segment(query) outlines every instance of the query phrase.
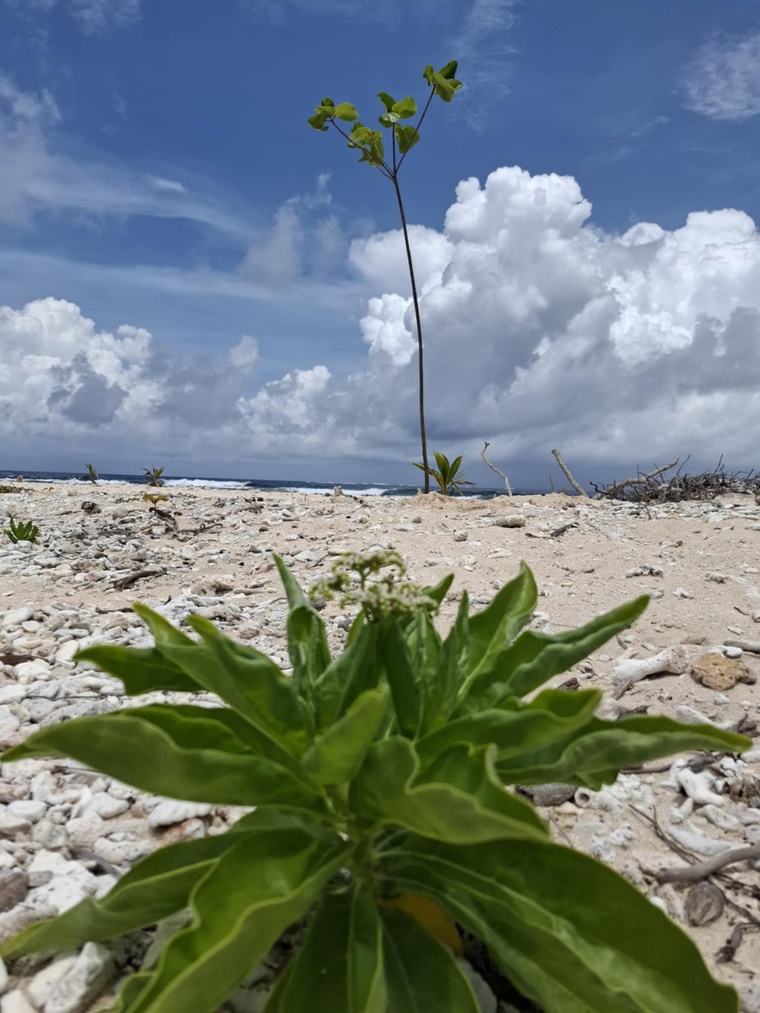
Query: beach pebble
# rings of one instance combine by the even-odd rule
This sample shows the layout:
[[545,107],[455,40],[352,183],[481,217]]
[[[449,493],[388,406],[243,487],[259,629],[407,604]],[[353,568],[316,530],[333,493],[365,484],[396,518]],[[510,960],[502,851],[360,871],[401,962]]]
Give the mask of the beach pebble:
[[207,816],[214,806],[206,804],[187,802],[166,799],[161,801],[153,808],[148,817],[148,825],[152,828],[157,828],[183,822],[192,818]]
[[72,964],[68,965],[63,975],[58,978],[48,993],[44,1006],[44,1013],[84,1013],[88,1006],[103,990],[113,975],[114,969],[113,960],[110,953],[104,946],[90,942],[85,945]]

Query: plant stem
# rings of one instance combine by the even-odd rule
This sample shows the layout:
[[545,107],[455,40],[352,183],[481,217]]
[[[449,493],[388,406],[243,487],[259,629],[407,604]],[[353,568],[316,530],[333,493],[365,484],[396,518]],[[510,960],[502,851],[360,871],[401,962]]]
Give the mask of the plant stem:
[[422,460],[425,478],[424,493],[430,493],[430,477],[428,467],[427,446],[424,407],[424,372],[422,331],[420,310],[414,268],[403,201],[396,172],[392,180],[397,198],[402,225],[412,292],[417,332],[418,354],[418,373],[419,407]]

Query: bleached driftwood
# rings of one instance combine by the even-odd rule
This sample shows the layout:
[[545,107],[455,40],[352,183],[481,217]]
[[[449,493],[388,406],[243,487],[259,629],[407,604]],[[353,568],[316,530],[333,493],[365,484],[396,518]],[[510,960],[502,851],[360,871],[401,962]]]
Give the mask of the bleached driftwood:
[[487,458],[485,454],[486,449],[490,446],[489,442],[484,441],[484,447],[481,452],[481,456],[487,466],[504,480],[508,496],[512,497],[512,492],[509,481],[507,476],[493,465]]
[[581,496],[589,498],[589,494],[579,485],[571,473],[559,450],[555,448],[551,450],[552,455],[554,456],[558,464],[568,480],[572,488]]
[[612,680],[616,688],[615,697],[621,696],[630,685],[651,675],[660,674],[683,674],[688,666],[688,656],[685,649],[681,644],[664,649],[655,655],[645,659],[623,658],[614,666],[612,673]]

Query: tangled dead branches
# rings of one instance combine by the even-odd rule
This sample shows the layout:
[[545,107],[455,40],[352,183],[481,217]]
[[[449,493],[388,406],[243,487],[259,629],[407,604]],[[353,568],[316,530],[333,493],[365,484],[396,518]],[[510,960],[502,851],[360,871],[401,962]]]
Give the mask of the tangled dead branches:
[[756,471],[728,473],[723,464],[722,456],[714,470],[696,475],[683,473],[688,457],[670,478],[665,477],[679,463],[677,457],[670,463],[645,474],[639,472],[637,476],[603,486],[592,483],[597,499],[610,499],[641,503],[681,502],[687,500],[711,500],[722,494],[751,493],[760,496],[760,476]]

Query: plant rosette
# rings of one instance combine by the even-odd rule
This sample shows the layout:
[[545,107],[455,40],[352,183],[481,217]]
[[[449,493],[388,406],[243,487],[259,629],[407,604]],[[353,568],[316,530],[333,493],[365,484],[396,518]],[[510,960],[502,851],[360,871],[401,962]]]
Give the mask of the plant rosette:
[[525,565],[482,612],[471,614],[465,592],[449,634],[442,638],[431,619],[453,580],[425,589],[405,581],[402,562],[393,552],[343,558],[316,591],[360,605],[342,652],[332,657],[321,618],[280,558],[276,559],[289,604],[287,631],[292,675],[286,675],[267,655],[224,637],[208,620],[192,615],[193,639],[144,606],[134,606],[155,637],[153,648],[94,645],[77,655],[122,680],[129,696],[155,692],[217,694],[220,706],[151,704],[71,721],[39,731],[5,753],[2,760],[68,756],[137,788],[177,799],[253,808],[223,834],[165,846],[138,863],[101,899],[88,898],[56,918],[28,927],[2,948],[6,959],[41,950],[57,951],[117,937],[186,912],[154,962],[126,980],[114,1009],[120,1013],[212,1013],[242,983],[288,928],[303,921],[305,939],[273,986],[265,1013],[421,1013],[478,1013],[476,995],[455,959],[460,931],[480,941],[514,988],[549,1013],[737,1013],[735,991],[713,980],[691,940],[626,880],[598,861],[555,843],[534,807],[508,787],[561,781],[593,789],[614,781],[621,767],[692,748],[741,753],[750,740],[713,727],[678,724],[664,717],[630,716],[611,723],[595,717],[599,691],[537,690],[631,624],[647,605],[645,596],[596,618],[583,627],[552,636],[524,629],[537,601],[535,581]]

